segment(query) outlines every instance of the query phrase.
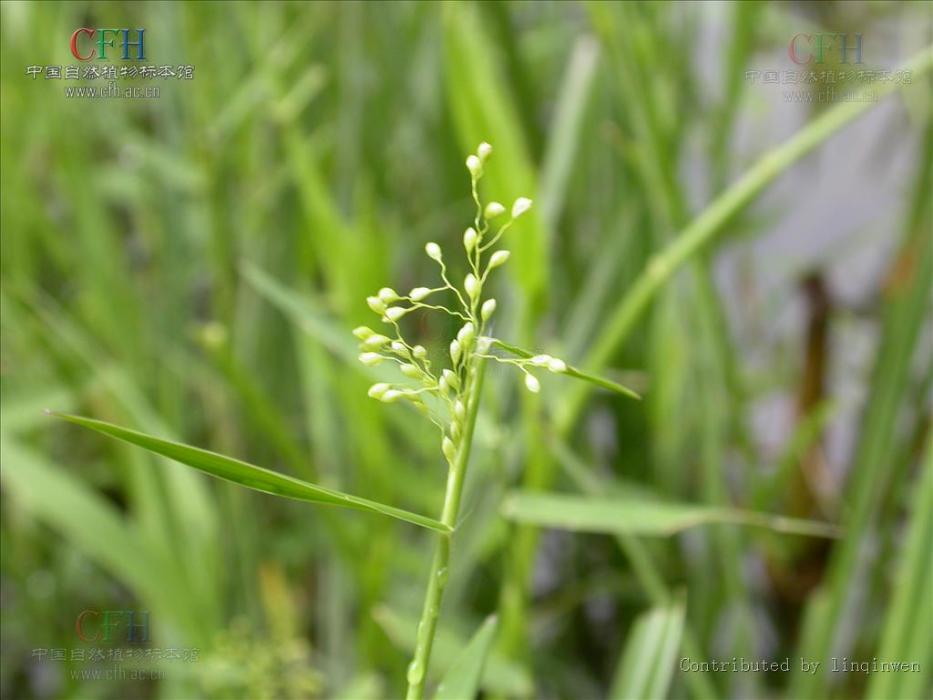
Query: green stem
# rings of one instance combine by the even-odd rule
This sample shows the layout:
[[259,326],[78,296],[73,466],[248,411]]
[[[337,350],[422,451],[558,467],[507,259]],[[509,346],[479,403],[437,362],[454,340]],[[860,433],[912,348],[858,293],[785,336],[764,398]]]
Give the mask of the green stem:
[[471,369],[473,376],[467,388],[467,410],[461,442],[453,464],[449,470],[444,504],[440,520],[450,528],[451,532],[440,534],[437,541],[426,591],[422,614],[418,627],[415,651],[407,673],[408,687],[407,700],[418,700],[422,698],[442,598],[448,577],[451,541],[459,510],[466,470],[468,465],[486,363],[478,360]]

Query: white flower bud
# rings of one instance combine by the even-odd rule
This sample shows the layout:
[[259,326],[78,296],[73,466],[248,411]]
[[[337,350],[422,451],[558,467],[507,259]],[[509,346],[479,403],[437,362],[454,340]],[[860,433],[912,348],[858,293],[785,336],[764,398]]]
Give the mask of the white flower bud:
[[391,288],[385,287],[379,290],[378,295],[381,300],[386,303],[390,303],[399,299],[399,296],[396,291]]
[[492,146],[486,142],[481,142],[477,150],[478,157],[484,162],[491,154],[493,150]]
[[377,334],[373,334],[364,341],[361,345],[366,350],[375,350],[390,342],[389,338],[383,335]]
[[396,390],[392,390],[390,389],[381,395],[379,398],[382,402],[388,403],[392,403],[403,397],[403,392]]
[[472,322],[467,322],[459,331],[457,335],[457,339],[463,347],[469,346],[475,335],[475,329]]
[[557,373],[561,373],[566,372],[567,368],[566,364],[562,359],[552,357],[547,364],[548,369],[552,372]]
[[497,303],[495,299],[491,298],[483,302],[481,309],[481,317],[483,321],[487,321],[494,313],[497,307]]
[[502,204],[496,201],[491,201],[486,207],[484,211],[484,217],[487,219],[492,219],[497,217],[504,213],[507,209]]
[[448,385],[447,381],[446,376],[442,376],[438,382],[438,388],[441,394],[446,395],[448,389]]
[[532,357],[529,361],[532,364],[539,367],[543,367],[547,366],[552,357],[546,354],[540,354]]
[[482,174],[482,163],[479,157],[475,155],[470,155],[466,160],[466,166],[474,179],[479,178]]
[[391,321],[396,321],[403,317],[410,310],[402,307],[390,307],[385,310],[385,316]]
[[415,358],[419,359],[423,359],[426,357],[427,353],[426,349],[421,345],[417,345],[412,348],[412,353]]
[[368,391],[368,396],[378,399],[387,391],[390,389],[390,385],[386,383],[378,383],[373,385],[372,385]]
[[407,355],[407,349],[405,345],[400,341],[396,340],[391,342],[391,350],[397,354]]
[[459,386],[459,379],[456,373],[455,373],[449,369],[444,369],[442,373],[442,377],[441,381],[445,383],[445,385],[457,390]]
[[471,273],[469,273],[464,280],[464,288],[471,300],[476,298],[480,291],[480,284],[476,277]]
[[367,299],[367,303],[370,309],[376,313],[381,315],[385,312],[386,306],[380,298],[376,296],[368,296]]
[[461,434],[461,425],[459,421],[455,421],[450,424],[449,428],[451,436],[454,440],[459,441]]
[[534,393],[539,393],[540,389],[540,384],[536,377],[530,374],[525,374],[525,384],[528,390]]
[[445,436],[442,441],[442,451],[445,457],[450,464],[453,464],[456,456],[456,447],[449,437]]
[[478,236],[477,231],[472,227],[468,227],[464,233],[463,240],[464,247],[467,253],[472,251],[476,243]]
[[416,287],[411,290],[409,294],[410,298],[414,301],[420,301],[427,297],[431,292],[432,290],[426,287]]
[[511,212],[512,218],[517,218],[530,209],[533,203],[532,200],[525,197],[518,197],[513,204]]
[[410,378],[416,378],[420,377],[422,373],[420,369],[413,364],[409,363],[405,363],[400,366],[400,370],[402,374]]
[[436,242],[430,242],[425,245],[425,250],[427,255],[431,258],[439,262],[441,261],[442,257],[442,253],[440,247]]
[[359,355],[358,359],[363,364],[370,367],[378,365],[384,360],[383,356],[374,352],[364,352]]
[[450,355],[453,363],[456,364],[460,358],[461,352],[461,345],[457,340],[453,340],[450,345]]
[[359,340],[364,341],[371,336],[374,335],[374,331],[366,326],[359,326],[352,331],[353,335],[359,339]]
[[511,253],[507,250],[498,250],[490,257],[489,268],[493,269],[502,265],[509,259]]
[[465,407],[462,401],[458,399],[454,405],[454,414],[458,420],[463,420],[465,413]]
[[492,346],[493,338],[486,336],[480,336],[477,340],[476,349],[478,353],[484,354],[488,353]]

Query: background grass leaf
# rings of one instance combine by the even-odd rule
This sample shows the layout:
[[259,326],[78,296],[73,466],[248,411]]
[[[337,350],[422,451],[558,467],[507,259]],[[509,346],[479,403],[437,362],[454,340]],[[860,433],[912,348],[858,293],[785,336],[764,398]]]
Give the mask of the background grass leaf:
[[438,687],[434,696],[434,700],[470,700],[475,697],[478,691],[487,656],[494,639],[498,624],[496,616],[490,616],[482,624],[452,666],[448,669]]
[[678,659],[685,618],[685,604],[681,601],[653,608],[636,619],[629,634],[609,695],[610,700],[661,700],[668,697],[668,692]]
[[839,530],[831,524],[728,508],[689,504],[627,496],[601,497],[529,492],[516,492],[507,496],[501,508],[505,517],[518,522],[571,531],[610,534],[620,533],[661,536],[668,536],[689,528],[704,524],[729,523],[768,528],[783,533],[824,537],[839,537]]

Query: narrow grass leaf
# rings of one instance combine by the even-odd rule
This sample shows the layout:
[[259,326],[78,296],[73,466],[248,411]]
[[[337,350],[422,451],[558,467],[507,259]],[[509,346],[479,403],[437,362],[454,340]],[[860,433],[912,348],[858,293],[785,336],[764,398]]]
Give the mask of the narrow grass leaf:
[[622,533],[661,536],[667,536],[695,526],[716,523],[728,523],[761,527],[784,533],[822,537],[839,537],[839,529],[830,524],[736,509],[689,504],[627,496],[601,497],[529,492],[516,492],[508,495],[503,504],[503,514],[511,520],[539,526],[581,532],[612,534]]
[[469,700],[476,697],[486,660],[488,654],[498,626],[498,619],[494,615],[487,618],[479,628],[469,643],[454,663],[447,671],[434,696],[435,700]]
[[609,696],[610,700],[651,700],[665,698],[672,678],[684,628],[685,616],[685,605],[681,602],[674,602],[656,607],[638,617],[633,625],[616,673]]
[[138,446],[209,474],[261,492],[307,502],[336,506],[385,515],[443,533],[450,532],[450,528],[436,520],[417,514],[313,484],[235,459],[202,449],[158,438],[102,421],[79,416],[57,413],[51,414],[75,424]]
[[891,582],[893,596],[885,618],[885,624],[877,659],[889,661],[917,662],[920,666],[919,672],[873,672],[866,696],[868,700],[921,697],[931,678],[930,664],[933,660],[933,637],[930,633],[930,621],[933,617],[933,596],[928,588],[933,574],[933,549],[928,541],[933,528],[933,443],[930,443],[918,478],[919,483],[914,495],[914,500],[901,561]]
[[539,181],[539,197],[543,219],[548,231],[555,231],[562,210],[571,174],[579,153],[586,109],[589,103],[599,58],[599,45],[593,37],[586,35],[577,40],[566,69],[557,101],[553,125],[549,134]]

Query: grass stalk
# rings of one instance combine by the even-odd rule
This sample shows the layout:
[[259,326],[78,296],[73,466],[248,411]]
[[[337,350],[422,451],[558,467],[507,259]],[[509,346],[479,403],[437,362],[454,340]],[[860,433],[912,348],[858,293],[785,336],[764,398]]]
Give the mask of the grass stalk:
[[467,394],[468,398],[467,413],[462,441],[453,464],[449,470],[441,521],[452,530],[438,536],[427,585],[423,608],[417,631],[416,644],[412,660],[407,671],[407,700],[420,700],[424,694],[424,687],[441,604],[448,577],[452,536],[456,526],[467,466],[469,462],[475,425],[479,406],[485,368],[485,362],[474,358]]

